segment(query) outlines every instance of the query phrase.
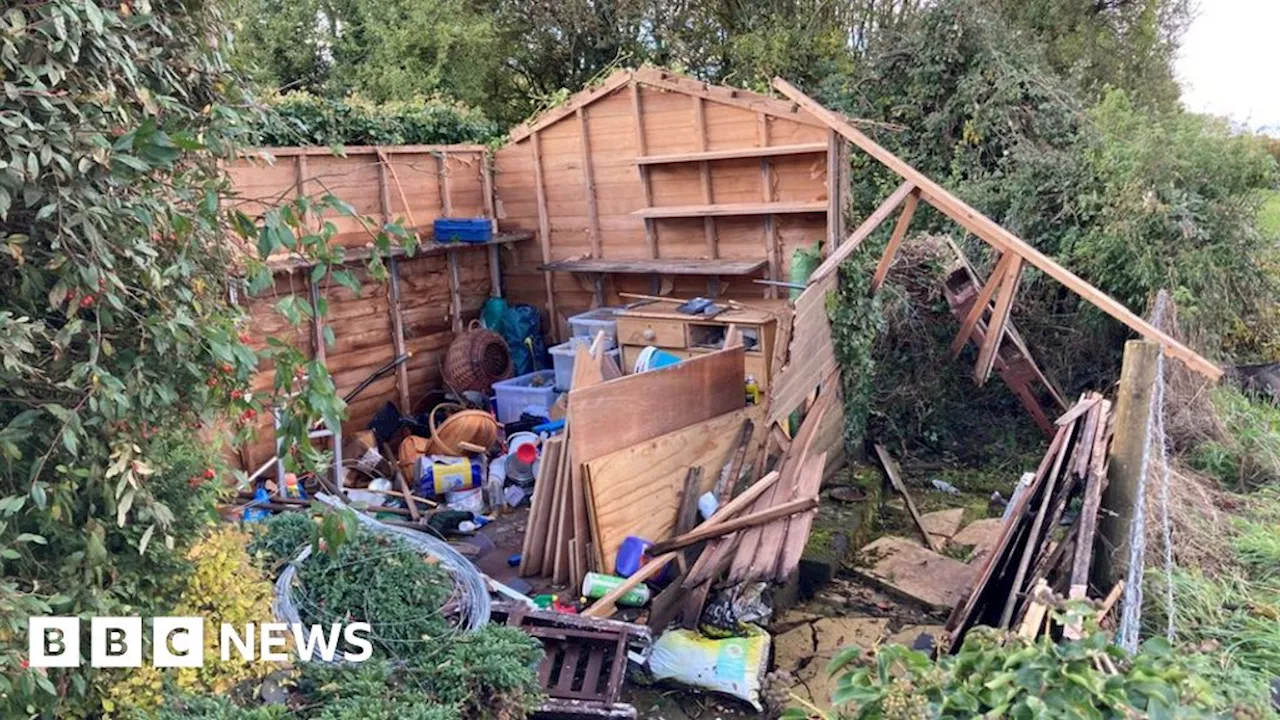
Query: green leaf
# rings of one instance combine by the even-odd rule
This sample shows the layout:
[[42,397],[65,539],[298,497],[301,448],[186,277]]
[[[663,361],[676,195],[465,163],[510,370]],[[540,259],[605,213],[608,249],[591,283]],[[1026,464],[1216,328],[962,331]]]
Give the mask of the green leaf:
[[84,7],[87,17],[95,32],[102,33],[104,29],[104,16],[102,12],[92,0],[85,0]]
[[31,533],[21,533],[16,537],[16,542],[21,543],[31,543],[41,545],[47,545],[47,539],[43,536]]
[[829,662],[826,667],[826,672],[828,676],[833,676],[846,666],[854,661],[862,655],[862,649],[856,645],[850,645],[837,653]]
[[139,542],[139,554],[144,555],[149,544],[156,527],[157,526],[153,523],[145,530]]
[[352,272],[344,269],[342,270],[335,270],[332,274],[333,279],[341,285],[352,291],[358,298],[361,293],[361,283]]

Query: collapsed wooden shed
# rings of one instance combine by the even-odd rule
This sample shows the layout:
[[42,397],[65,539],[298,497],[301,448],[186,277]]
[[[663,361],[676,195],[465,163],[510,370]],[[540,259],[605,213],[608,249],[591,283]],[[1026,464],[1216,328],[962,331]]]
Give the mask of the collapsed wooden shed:
[[777,297],[777,287],[754,284],[752,279],[786,280],[794,250],[838,245],[843,237],[840,179],[845,141],[795,103],[733,88],[712,86],[668,71],[644,68],[621,71],[516,129],[494,158],[498,217],[502,228],[537,233],[539,241],[516,249],[517,261],[505,270],[509,298],[545,307],[556,332],[567,316],[596,305],[619,305],[618,292],[745,298]]

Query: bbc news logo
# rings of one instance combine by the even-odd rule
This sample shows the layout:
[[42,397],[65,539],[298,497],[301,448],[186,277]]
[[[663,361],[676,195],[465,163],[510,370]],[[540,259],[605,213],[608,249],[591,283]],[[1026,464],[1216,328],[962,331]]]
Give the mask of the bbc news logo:
[[[229,661],[236,655],[248,662],[285,662],[290,659],[286,649],[291,637],[299,660],[310,661],[316,657],[331,663],[339,654],[339,646],[343,644],[342,660],[353,663],[367,660],[372,654],[369,623],[359,623],[303,626],[295,623],[249,623],[240,629],[225,623],[220,626],[218,647],[221,661]],[[141,617],[95,617],[90,620],[89,636],[90,666],[98,668],[134,668],[143,666],[143,621]],[[152,618],[151,665],[163,668],[201,667],[205,661],[205,622],[203,618],[165,616]],[[29,617],[28,666],[36,668],[81,667],[81,620],[77,617]]]

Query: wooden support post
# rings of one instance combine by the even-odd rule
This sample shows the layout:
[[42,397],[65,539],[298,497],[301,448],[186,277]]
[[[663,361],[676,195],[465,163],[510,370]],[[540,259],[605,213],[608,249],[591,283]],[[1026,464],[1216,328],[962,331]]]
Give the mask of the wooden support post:
[[326,349],[324,327],[325,327],[324,314],[320,308],[321,302],[319,286],[313,277],[308,274],[308,285],[309,297],[313,312],[311,323],[313,350],[313,357],[322,364],[326,364]]
[[439,181],[439,188],[442,212],[445,217],[452,217],[452,188],[449,167],[449,160],[447,152],[441,151],[436,154],[436,158]]
[[384,228],[391,220],[391,199],[387,163],[385,156],[379,148],[374,155],[377,166],[377,181],[378,185],[380,218]]
[[950,345],[948,358],[953,359],[958,356],[961,351],[969,340],[978,322],[987,309],[996,290],[1002,283],[1009,266],[1013,261],[1014,255],[1010,253],[1000,258],[987,282],[984,284],[965,318],[961,324],[961,329]]
[[[487,150],[480,153],[480,176],[484,197],[485,215],[490,219],[491,231],[496,234],[498,230],[491,161],[491,157]],[[499,246],[492,243],[487,249],[491,288],[490,297],[503,297],[502,291],[501,268]]]
[[[695,134],[700,152],[708,150],[704,100],[699,96],[693,96]],[[710,163],[704,160],[699,163],[700,178],[703,204],[708,205],[714,204]],[[713,217],[703,217],[707,256],[713,259],[719,257],[715,221]]]
[[974,373],[975,382],[980,386],[984,385],[990,375],[1000,343],[1005,334],[1005,329],[1019,285],[1022,266],[1021,257],[1013,256],[1002,283],[995,309],[987,326],[984,341],[981,347]]
[[895,255],[905,236],[919,201],[919,193],[918,189],[910,194],[904,202],[900,216],[871,281],[870,288],[870,294],[874,295],[882,285],[892,264]]
[[[309,179],[309,173],[308,162],[306,154],[302,154],[294,157],[295,191],[296,198],[302,198],[306,196],[306,184]],[[308,228],[312,227],[311,218],[304,216],[301,220],[301,224],[303,228]]]
[[586,107],[579,107],[576,112],[579,127],[581,156],[584,190],[587,208],[589,238],[593,257],[602,258],[602,247],[595,184],[591,154]]
[[834,252],[841,242],[842,238],[840,232],[841,218],[843,211],[840,192],[840,136],[833,130],[828,130],[828,146],[826,154],[826,164],[828,201],[827,218],[827,241],[824,247],[824,256]]
[[1130,526],[1137,503],[1142,501],[1139,492],[1144,453],[1149,440],[1148,435],[1160,345],[1152,341],[1133,340],[1126,342],[1114,413],[1114,434],[1108,458],[1107,485],[1102,497],[1099,524],[1099,535],[1102,542],[1096,544],[1093,583],[1097,587],[1110,587],[1125,576],[1128,564]]
[[450,300],[451,329],[455,334],[461,332],[463,328],[460,288],[460,278],[457,255],[458,250],[450,248],[446,252],[449,275],[448,281]]
[[[390,318],[391,316],[393,349],[397,358],[407,352],[403,326],[403,318],[401,306],[401,293],[399,259],[393,255],[389,260],[388,270],[390,281],[388,285]],[[406,361],[397,366],[397,389],[401,405],[401,411],[405,414],[411,414],[413,410],[411,400]],[[388,458],[388,462],[393,462],[393,458]]]
[[[775,215],[766,215],[764,221],[765,256],[768,263],[768,279],[776,282],[782,280],[782,262],[781,251],[777,229],[777,219]],[[771,204],[774,200],[772,177],[772,164],[770,158],[761,156],[760,161],[762,196],[762,201]],[[760,147],[768,147],[770,143],[768,116],[762,113],[757,113],[757,134]],[[773,299],[778,297],[778,287],[773,285],[766,285],[764,292],[766,298]]]
[[[634,136],[637,158],[647,156],[647,145],[644,133],[643,113],[640,87],[638,83],[633,82],[630,87],[632,109],[634,128]],[[659,258],[658,239],[655,219],[645,217],[644,222],[644,229],[646,246],[650,258],[655,259]],[[652,189],[648,166],[644,164],[637,165],[644,196],[645,208],[653,207]]]
[[[541,155],[540,133],[534,131],[530,136],[539,227],[538,236],[541,253],[542,263],[546,264],[552,261],[551,249],[550,226]],[[550,325],[549,332],[553,340],[559,341],[559,323],[554,294],[553,273],[543,271],[544,287],[546,298],[546,308]]]

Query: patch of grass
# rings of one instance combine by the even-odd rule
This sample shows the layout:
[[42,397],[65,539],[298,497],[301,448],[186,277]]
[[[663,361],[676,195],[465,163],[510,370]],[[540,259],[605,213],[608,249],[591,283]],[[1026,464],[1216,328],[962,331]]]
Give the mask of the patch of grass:
[[1208,440],[1198,445],[1191,453],[1190,460],[1193,467],[1216,478],[1231,487],[1241,490],[1267,483],[1280,482],[1280,407],[1252,398],[1235,388],[1223,384],[1212,391],[1212,405],[1221,421],[1222,431],[1217,438]]
[[1280,191],[1269,191],[1262,205],[1259,215],[1259,225],[1264,233],[1280,236]]

